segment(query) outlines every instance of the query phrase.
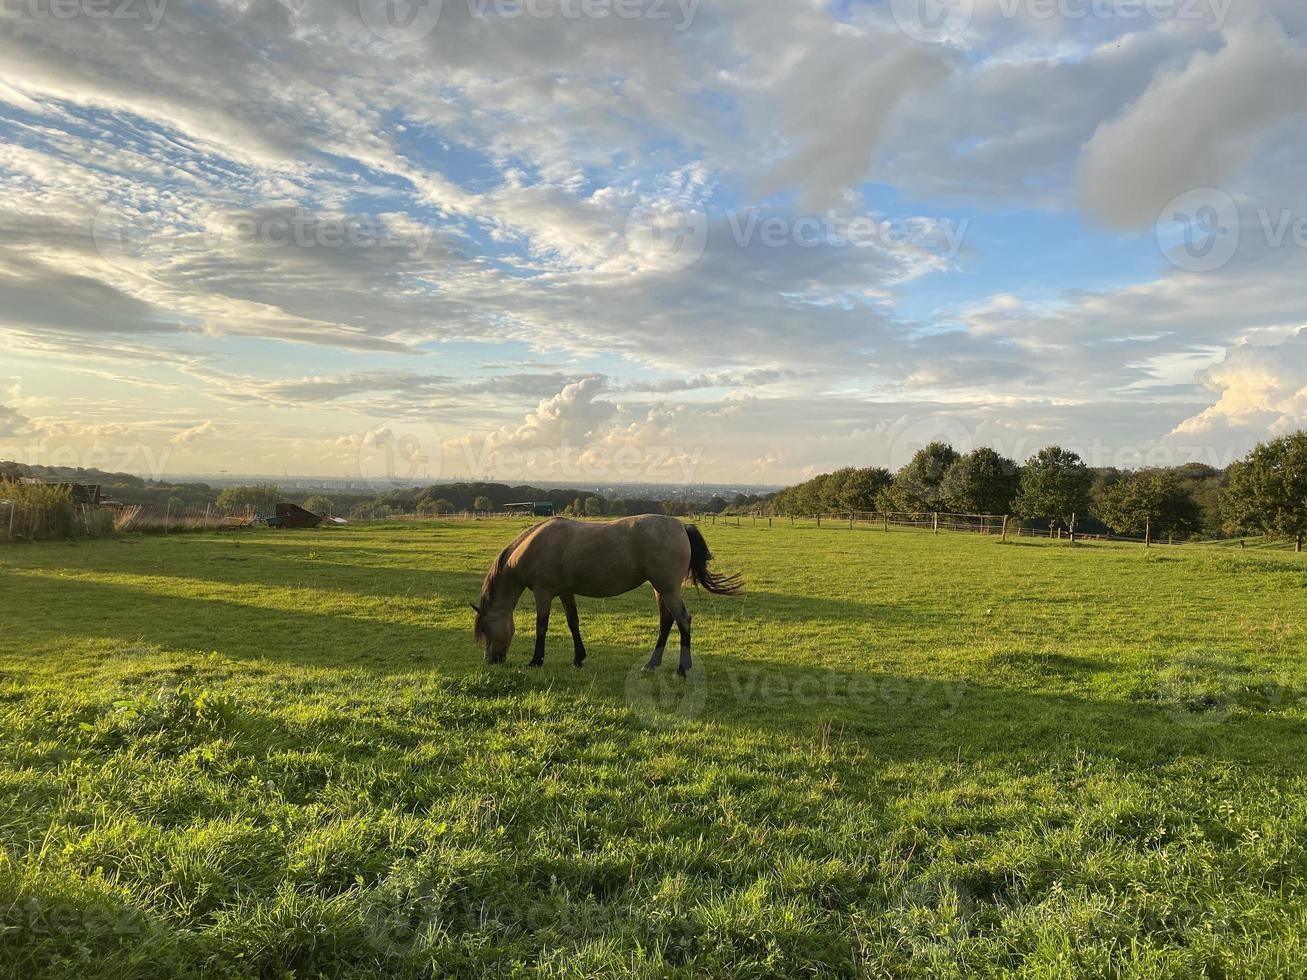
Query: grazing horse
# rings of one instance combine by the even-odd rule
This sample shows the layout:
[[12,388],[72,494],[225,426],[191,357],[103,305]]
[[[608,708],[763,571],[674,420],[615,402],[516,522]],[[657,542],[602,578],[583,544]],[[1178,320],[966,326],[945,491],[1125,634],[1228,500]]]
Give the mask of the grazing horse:
[[687,577],[713,594],[736,595],[742,591],[739,576],[724,576],[708,571],[707,564],[712,557],[699,528],[662,515],[644,515],[606,523],[584,523],[557,518],[533,526],[517,537],[498,557],[484,579],[480,605],[475,604],[477,641],[484,645],[486,663],[504,663],[514,634],[513,613],[524,591],[531,590],[536,603],[536,643],[530,667],[542,666],[551,605],[555,597],[561,598],[574,645],[574,665],[580,667],[586,655],[579,629],[576,596],[609,597],[624,594],[650,581],[656,593],[660,617],[659,639],[645,670],[659,668],[673,621],[679,628],[681,644],[678,673],[684,677],[691,668],[691,616],[682,598],[682,586]]

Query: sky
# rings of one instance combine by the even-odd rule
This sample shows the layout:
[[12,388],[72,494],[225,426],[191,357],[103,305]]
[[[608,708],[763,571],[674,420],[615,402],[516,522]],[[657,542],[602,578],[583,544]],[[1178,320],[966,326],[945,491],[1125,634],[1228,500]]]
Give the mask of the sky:
[[1092,465],[1228,464],[1257,443],[1307,421],[1307,33],[1307,5],[1294,0],[325,0],[184,3],[179,0],[0,0],[0,458],[167,476],[218,473],[430,480],[785,484],[845,465],[896,467],[937,437],[964,451],[989,445],[1019,461],[1052,442],[1078,450]]

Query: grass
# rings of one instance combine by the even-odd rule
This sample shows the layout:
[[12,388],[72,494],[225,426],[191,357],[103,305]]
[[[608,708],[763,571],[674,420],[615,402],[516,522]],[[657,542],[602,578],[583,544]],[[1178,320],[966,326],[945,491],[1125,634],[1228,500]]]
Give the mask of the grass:
[[0,551],[0,975],[19,977],[308,977],[469,975],[1230,977],[1307,975],[1307,783],[1303,767],[1307,564],[1296,555],[1000,542],[993,538],[838,528],[705,527],[722,570],[745,572],[750,593],[741,600],[692,595],[697,661],[689,682],[639,672],[657,628],[650,594],[580,602],[590,661],[578,672],[559,612],[543,671],[526,672],[533,616],[525,603],[508,669],[484,668],[469,636],[481,573],[517,526],[499,521],[18,545]]

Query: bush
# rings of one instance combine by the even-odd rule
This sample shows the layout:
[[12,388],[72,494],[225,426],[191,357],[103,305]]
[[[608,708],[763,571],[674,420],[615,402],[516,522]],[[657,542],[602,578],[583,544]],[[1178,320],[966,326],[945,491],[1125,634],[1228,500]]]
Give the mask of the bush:
[[0,500],[9,501],[9,506],[0,508],[0,527],[7,538],[12,523],[13,537],[35,540],[73,537],[77,533],[78,517],[68,487],[6,481],[0,483]]

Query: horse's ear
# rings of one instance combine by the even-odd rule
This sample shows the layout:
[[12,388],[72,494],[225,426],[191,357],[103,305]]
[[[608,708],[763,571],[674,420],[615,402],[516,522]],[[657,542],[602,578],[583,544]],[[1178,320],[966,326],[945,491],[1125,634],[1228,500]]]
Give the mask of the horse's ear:
[[474,603],[469,603],[470,607],[480,616],[481,611],[479,607]]

